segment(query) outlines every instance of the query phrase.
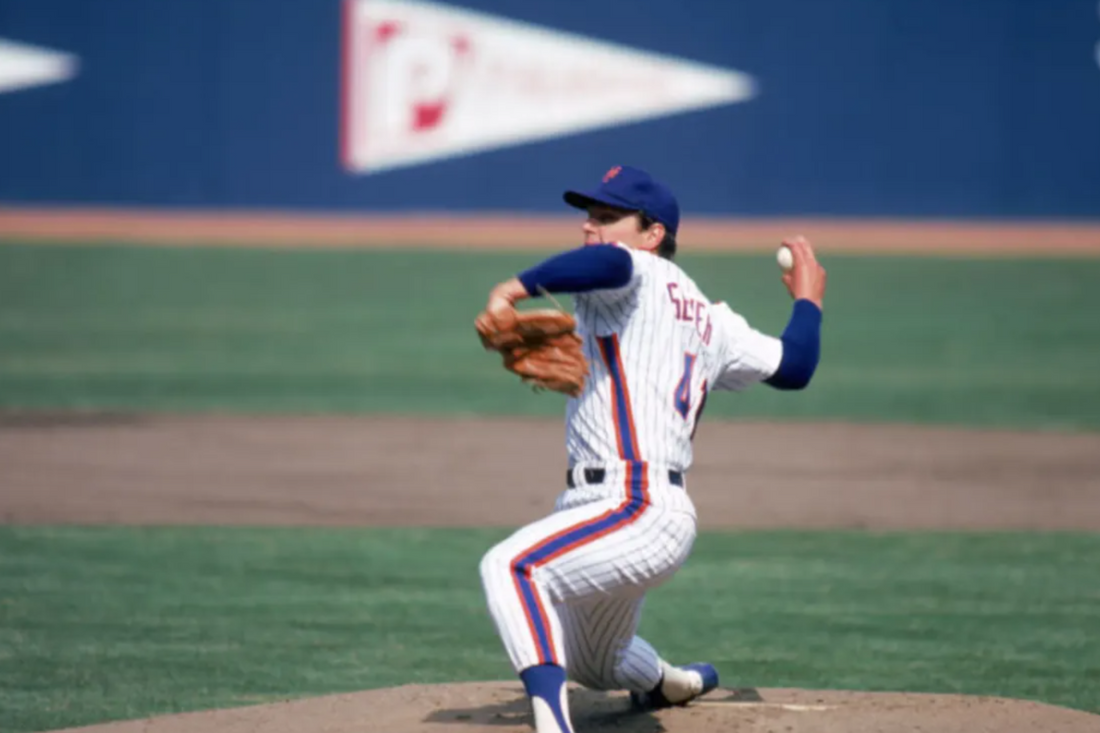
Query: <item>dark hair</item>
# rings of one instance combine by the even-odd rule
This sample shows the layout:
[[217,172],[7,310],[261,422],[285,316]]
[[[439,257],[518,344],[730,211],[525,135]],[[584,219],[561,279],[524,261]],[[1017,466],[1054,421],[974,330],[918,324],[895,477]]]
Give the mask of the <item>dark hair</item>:
[[[677,243],[674,235],[668,231],[666,226],[665,235],[656,249],[656,253],[658,256],[668,260],[673,260],[677,250]],[[644,212],[639,212],[639,222],[642,232],[648,229],[654,224],[659,222],[649,216]]]

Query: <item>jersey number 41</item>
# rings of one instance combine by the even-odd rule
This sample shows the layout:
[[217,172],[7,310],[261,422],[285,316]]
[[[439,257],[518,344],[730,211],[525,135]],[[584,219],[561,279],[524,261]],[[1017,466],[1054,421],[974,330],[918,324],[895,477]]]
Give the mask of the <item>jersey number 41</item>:
[[[685,420],[689,420],[692,407],[692,379],[695,362],[697,357],[689,352],[684,353],[684,368],[683,373],[674,391],[674,404],[675,408]],[[707,384],[704,379],[701,389],[701,393],[692,422],[691,438],[693,439],[707,398]]]

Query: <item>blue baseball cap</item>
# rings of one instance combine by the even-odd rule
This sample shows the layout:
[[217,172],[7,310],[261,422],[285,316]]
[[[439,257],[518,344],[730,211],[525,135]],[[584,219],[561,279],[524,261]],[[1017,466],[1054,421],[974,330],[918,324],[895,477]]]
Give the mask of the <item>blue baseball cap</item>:
[[678,203],[669,189],[655,180],[647,172],[628,166],[614,166],[604,175],[597,189],[589,191],[566,191],[563,195],[564,202],[576,208],[586,209],[595,202],[612,207],[642,212],[652,219],[663,224],[668,232],[674,236],[677,232],[680,214]]

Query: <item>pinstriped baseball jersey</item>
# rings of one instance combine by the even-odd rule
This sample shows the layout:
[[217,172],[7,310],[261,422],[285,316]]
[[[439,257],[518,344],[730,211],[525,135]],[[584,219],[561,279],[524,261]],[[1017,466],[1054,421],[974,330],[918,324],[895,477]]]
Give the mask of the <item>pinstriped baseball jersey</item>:
[[[686,471],[692,463],[691,439],[709,391],[740,390],[773,374],[782,357],[782,342],[753,329],[726,305],[711,303],[679,267],[650,253],[627,249],[633,260],[632,277],[624,287],[576,295],[576,317],[592,372],[583,393],[567,405],[567,452],[576,487],[560,494],[553,514],[523,527],[490,550],[482,560],[481,574],[493,618],[516,671],[547,663],[565,667],[573,679],[595,689],[651,690],[661,679],[660,659],[652,646],[635,634],[645,593],[669,579],[689,556],[696,534],[696,511],[685,487],[672,484],[668,470]],[[583,467],[601,467],[599,479],[589,484]]]
[[[725,304],[712,304],[693,280],[674,263],[643,251],[628,249],[634,262],[631,280],[622,288],[578,294],[575,298],[576,317],[593,375],[582,394],[568,403],[566,445],[571,465],[603,464],[619,460],[640,460],[678,470],[687,470],[692,462],[692,436],[711,390],[741,390],[773,374],[782,358],[782,341],[753,329]],[[634,445],[624,444],[622,425],[632,424]]]

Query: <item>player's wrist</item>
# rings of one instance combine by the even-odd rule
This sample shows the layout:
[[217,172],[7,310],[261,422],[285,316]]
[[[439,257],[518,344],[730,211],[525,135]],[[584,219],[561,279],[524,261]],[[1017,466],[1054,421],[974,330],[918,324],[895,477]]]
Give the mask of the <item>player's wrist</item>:
[[519,279],[514,277],[497,285],[494,289],[494,294],[511,302],[524,298],[529,297],[527,289]]

